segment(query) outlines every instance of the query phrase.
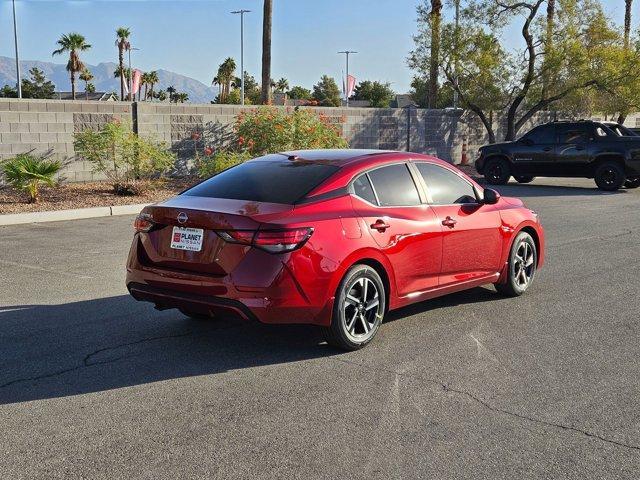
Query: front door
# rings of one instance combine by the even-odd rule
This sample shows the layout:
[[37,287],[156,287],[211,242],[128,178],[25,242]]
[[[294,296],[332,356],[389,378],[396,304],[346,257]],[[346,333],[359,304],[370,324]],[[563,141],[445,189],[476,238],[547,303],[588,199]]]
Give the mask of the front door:
[[479,204],[474,186],[466,179],[452,170],[429,162],[416,162],[415,164],[426,185],[432,208],[439,221],[443,234],[443,251],[439,285],[445,286],[489,275],[500,271],[500,259],[502,248],[501,217],[495,205]]
[[556,141],[555,126],[552,124],[545,124],[534,128],[515,143],[513,153],[514,175],[540,175],[552,168],[553,168],[555,157],[555,145]]

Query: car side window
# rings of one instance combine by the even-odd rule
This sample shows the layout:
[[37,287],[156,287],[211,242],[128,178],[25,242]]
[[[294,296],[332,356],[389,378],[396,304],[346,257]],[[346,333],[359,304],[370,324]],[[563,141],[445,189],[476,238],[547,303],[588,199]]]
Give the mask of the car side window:
[[559,143],[563,144],[567,144],[584,143],[590,140],[591,135],[589,129],[584,126],[578,126],[564,125],[558,127],[558,135]]
[[426,184],[432,199],[432,204],[441,205],[475,203],[477,202],[476,194],[475,190],[471,184],[453,172],[440,166],[431,163],[419,162],[416,165]]
[[546,144],[555,143],[555,129],[553,125],[543,125],[537,127],[533,129],[525,135],[524,134],[523,140],[527,140],[529,142],[534,145],[539,144]]
[[373,189],[369,180],[366,174],[364,174],[357,178],[353,183],[354,194],[359,197],[375,205],[377,204],[377,201]]
[[418,191],[407,165],[403,163],[378,168],[368,172],[368,176],[372,183],[378,198],[380,206],[407,206],[418,205],[421,203]]

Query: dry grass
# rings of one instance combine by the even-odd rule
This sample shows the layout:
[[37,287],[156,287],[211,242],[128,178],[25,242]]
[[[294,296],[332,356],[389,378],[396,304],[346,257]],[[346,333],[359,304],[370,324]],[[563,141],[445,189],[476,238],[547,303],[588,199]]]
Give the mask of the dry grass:
[[25,194],[9,187],[0,187],[0,214],[32,212],[119,205],[156,202],[172,197],[189,186],[197,183],[198,179],[194,178],[186,179],[171,179],[149,182],[145,184],[142,192],[138,195],[122,196],[113,194],[113,187],[107,182],[95,182],[79,184],[68,184],[53,188],[43,188],[41,192],[41,201],[36,204],[27,203],[28,199]]

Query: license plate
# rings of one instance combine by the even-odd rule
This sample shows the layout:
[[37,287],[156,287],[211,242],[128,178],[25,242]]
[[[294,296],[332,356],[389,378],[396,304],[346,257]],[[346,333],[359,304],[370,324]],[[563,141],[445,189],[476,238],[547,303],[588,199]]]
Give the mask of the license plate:
[[204,231],[203,229],[181,227],[173,227],[171,242],[171,248],[181,250],[193,251],[197,252],[201,250],[203,241]]

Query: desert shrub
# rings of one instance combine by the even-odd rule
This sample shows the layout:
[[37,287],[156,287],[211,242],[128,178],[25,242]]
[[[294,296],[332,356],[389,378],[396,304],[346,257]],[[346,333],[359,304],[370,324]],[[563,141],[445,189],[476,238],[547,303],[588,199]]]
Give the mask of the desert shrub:
[[108,178],[114,189],[114,193],[121,195],[136,195],[145,183],[141,181],[166,173],[175,164],[175,155],[162,143],[142,138],[135,134],[126,126],[118,122],[109,122],[98,131],[88,130],[74,134],[74,147],[79,156],[92,164],[94,171],[102,173]]
[[250,158],[249,153],[226,150],[220,150],[218,152],[203,156],[198,158],[195,165],[199,176],[205,178],[209,177],[235,165],[239,164]]
[[342,138],[337,127],[331,124],[326,116],[304,109],[296,109],[292,111],[270,107],[263,107],[244,112],[239,115],[236,122],[235,129],[237,136],[237,149],[254,156],[272,152],[300,149],[335,148],[344,148],[348,146],[346,140]]
[[62,162],[49,159],[47,154],[39,156],[31,153],[24,153],[18,155],[3,162],[1,166],[2,172],[7,183],[13,187],[27,193],[28,194],[30,203],[37,203],[40,198],[40,189],[41,185],[54,186],[57,184],[55,177],[62,167]]

